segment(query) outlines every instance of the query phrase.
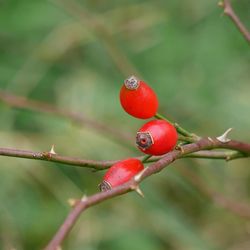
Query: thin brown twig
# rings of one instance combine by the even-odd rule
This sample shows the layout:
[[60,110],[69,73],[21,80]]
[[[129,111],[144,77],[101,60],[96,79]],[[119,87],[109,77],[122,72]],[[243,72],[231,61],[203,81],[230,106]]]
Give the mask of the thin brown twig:
[[[48,161],[53,162],[80,167],[91,168],[97,170],[103,170],[108,168],[120,160],[114,160],[98,161],[94,160],[84,159],[77,157],[65,156],[53,153],[49,152],[51,151],[37,152],[28,150],[24,150],[9,148],[0,148],[0,156],[4,156],[29,159],[38,160]],[[249,155],[242,153],[238,151],[223,151],[207,150],[203,150],[197,152],[185,155],[180,156],[180,158],[194,158],[219,159],[223,159],[227,161],[239,158],[249,157]],[[160,157],[153,157],[145,161],[145,163],[150,163],[155,162],[166,156],[164,155]],[[141,156],[134,157],[141,160],[145,157]]]
[[[219,159],[228,161],[240,158],[250,157],[250,155],[237,151],[233,150],[203,150],[185,155],[184,155],[180,158],[190,158],[209,159]],[[150,163],[155,162],[164,157],[164,155],[162,156],[155,156],[147,160],[146,163]]]
[[236,141],[230,141],[226,143],[221,142],[215,138],[204,138],[200,140],[200,141],[182,146],[181,150],[175,150],[167,154],[160,160],[152,164],[133,179],[126,183],[120,186],[116,187],[111,190],[105,192],[99,193],[93,195],[88,197],[84,196],[79,203],[76,204],[67,217],[64,222],[54,236],[45,249],[46,250],[56,250],[62,243],[68,234],[82,212],[86,210],[89,207],[97,204],[101,202],[109,199],[126,193],[134,190],[138,190],[140,182],[146,178],[160,171],[182,156],[202,150],[205,150],[217,148],[226,148],[243,152],[245,154],[250,154],[250,144]]
[[211,150],[204,150],[202,151],[196,152],[191,154],[185,155],[184,158],[193,158],[210,159],[220,159],[228,161],[235,159],[247,157],[249,156],[238,151],[225,150],[221,151]]
[[4,156],[22,158],[47,161],[61,163],[75,166],[91,168],[98,170],[106,169],[118,161],[102,161],[88,160],[75,157],[64,156],[52,153],[50,151],[44,152],[37,152],[25,150],[12,149],[8,148],[0,148],[0,155]]
[[238,29],[244,37],[249,44],[250,42],[250,33],[244,25],[236,14],[231,4],[230,0],[226,0],[219,2],[219,4],[218,5],[224,9],[224,14],[228,16],[233,22]]
[[109,136],[121,144],[123,144],[131,148],[132,144],[129,142],[133,140],[129,135],[120,131],[110,127],[95,120],[89,118],[81,114],[76,113],[65,109],[61,109],[54,106],[50,104],[35,100],[28,99],[25,97],[19,96],[0,90],[0,101],[1,101],[10,106],[15,108],[31,110],[33,111],[51,114],[54,115],[65,118],[73,122],[82,126],[87,126],[90,128],[100,132],[105,135],[109,134]]
[[[202,193],[204,195],[218,206],[221,207],[238,216],[249,219],[250,217],[250,204],[246,202],[238,201],[230,199],[226,197],[220,193],[212,189],[208,184],[204,182],[201,178],[196,172],[189,168],[178,168],[179,172],[183,175],[184,178],[189,180],[193,186],[197,188],[201,194]],[[227,155],[228,152],[223,152],[217,151],[219,152],[213,151],[207,151],[203,150],[205,151],[201,151],[190,154],[189,155],[180,157],[181,158],[192,157],[196,158],[197,155],[199,159],[203,156],[208,157],[210,153],[212,153],[209,158],[214,157],[217,159],[226,159]],[[72,206],[76,206],[82,200],[77,200],[71,199]],[[238,153],[240,152],[233,151],[229,153]],[[240,158],[240,155],[236,156]],[[236,159],[235,157],[232,159]]]

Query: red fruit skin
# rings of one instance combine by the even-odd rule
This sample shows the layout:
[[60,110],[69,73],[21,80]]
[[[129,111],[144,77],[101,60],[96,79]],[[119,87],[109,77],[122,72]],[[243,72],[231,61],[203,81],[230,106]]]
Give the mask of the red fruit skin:
[[151,136],[153,140],[153,144],[145,150],[137,145],[138,147],[143,153],[153,155],[162,155],[171,151],[174,149],[178,139],[178,135],[176,130],[174,126],[168,122],[164,120],[152,120],[143,125],[139,131],[140,132],[148,132]]
[[[112,166],[109,169],[106,173],[103,178],[103,182],[99,185],[101,191],[105,191],[114,187],[118,186],[127,182],[128,181],[137,174],[144,169],[144,167],[141,161],[137,159],[133,158],[130,158],[116,163]],[[106,182],[107,184],[104,183]]]
[[139,87],[136,89],[132,90],[128,89],[124,84],[122,87],[120,93],[120,101],[121,105],[126,112],[131,115],[137,118],[143,119],[147,119],[152,117],[157,113],[158,107],[158,100],[156,95],[152,88],[142,81],[139,81]]

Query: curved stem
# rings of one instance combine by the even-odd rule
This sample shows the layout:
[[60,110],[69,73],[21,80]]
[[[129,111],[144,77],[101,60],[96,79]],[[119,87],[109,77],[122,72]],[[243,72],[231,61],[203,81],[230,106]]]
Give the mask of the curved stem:
[[175,150],[170,152],[156,162],[151,164],[150,166],[143,171],[140,175],[135,178],[124,184],[107,191],[99,193],[93,195],[88,197],[84,197],[81,201],[76,204],[67,217],[62,225],[56,233],[45,249],[46,250],[56,250],[62,243],[79,217],[81,213],[89,207],[97,204],[104,201],[120,195],[134,190],[138,190],[138,184],[148,177],[154,174],[159,172],[176,160],[186,155],[197,152],[202,150],[206,150],[220,148],[225,148],[239,151],[245,154],[250,155],[250,143],[244,143],[232,140],[226,143],[221,142],[215,138],[202,138],[202,139],[194,143],[189,144],[182,146],[181,150]]
[[143,163],[147,163],[148,161],[152,156],[153,155],[147,155],[143,157],[142,162]]
[[199,137],[198,136],[194,134],[189,132],[178,124],[179,123],[174,123],[170,121],[164,116],[158,113],[155,116],[155,118],[164,120],[172,124],[176,129],[178,133],[184,136],[185,137],[182,137],[184,141],[186,136],[187,141],[193,140],[196,141],[201,138]]
[[178,140],[183,142],[190,143],[197,141],[197,139],[194,139],[194,138],[181,135],[178,135]]

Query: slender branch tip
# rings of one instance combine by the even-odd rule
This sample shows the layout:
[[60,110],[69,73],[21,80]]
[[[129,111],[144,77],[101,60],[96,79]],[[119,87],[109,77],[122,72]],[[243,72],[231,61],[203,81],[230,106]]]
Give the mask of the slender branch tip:
[[241,21],[240,19],[235,12],[231,4],[231,1],[229,0],[223,0],[225,1],[220,1],[218,4],[219,7],[223,8],[223,14],[227,15],[232,21],[235,25],[246,40],[249,44],[250,42],[250,33],[246,27]]

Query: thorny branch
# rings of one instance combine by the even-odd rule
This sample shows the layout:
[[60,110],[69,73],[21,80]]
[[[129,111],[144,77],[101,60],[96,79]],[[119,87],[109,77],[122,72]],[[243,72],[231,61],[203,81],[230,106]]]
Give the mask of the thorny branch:
[[226,143],[221,142],[215,138],[203,138],[197,142],[189,144],[182,146],[181,150],[175,150],[167,154],[162,158],[156,162],[151,164],[151,165],[140,173],[132,180],[120,186],[116,187],[111,190],[105,192],[97,193],[89,197],[85,196],[75,205],[64,222],[56,233],[52,240],[50,241],[45,250],[57,250],[62,243],[65,238],[68,234],[82,212],[86,210],[87,208],[109,199],[132,191],[139,191],[139,183],[148,177],[160,171],[171,164],[174,161],[188,154],[200,151],[201,150],[209,150],[219,148],[223,148],[235,150],[242,152],[244,154],[250,155],[250,144],[231,140]]
[[241,21],[234,11],[234,9],[232,7],[230,0],[225,0],[218,3],[218,5],[224,9],[224,14],[228,16],[233,22],[242,34],[249,44],[250,42],[250,33]]
[[[153,174],[159,172],[176,160],[185,157],[222,159],[229,160],[246,157],[250,157],[250,144],[234,141],[232,140],[226,143],[221,142],[214,138],[203,138],[196,142],[181,146],[181,150],[175,150],[161,157],[153,157],[146,162],[153,162],[151,165],[130,181],[109,191],[98,193],[88,197],[84,196],[79,202],[77,202],[62,225],[46,248],[46,250],[57,250],[76,222],[81,213],[88,208],[101,202],[132,191],[138,191],[140,182]],[[81,21],[90,23],[98,36],[102,37],[105,45],[110,54],[120,71],[127,75],[135,70],[128,60],[118,48],[109,33],[95,15],[90,16],[84,9],[79,9],[77,4],[68,2],[63,0],[58,2]],[[35,101],[31,101],[25,98],[14,96],[0,91],[0,99],[11,106],[54,114],[64,117],[69,118],[75,122],[93,127],[101,131],[110,132],[118,138],[127,140],[128,136],[112,131],[107,127],[92,120],[69,111],[61,110],[50,105]],[[0,155],[7,156],[34,159],[57,162],[72,165],[93,168],[97,170],[101,170],[107,168],[117,161],[100,161],[86,160],[78,158],[63,156],[50,152],[36,152],[14,149],[0,148]],[[222,206],[246,217],[250,216],[249,208],[243,204],[236,205],[229,200],[226,200],[217,193],[210,190],[194,175],[188,173],[193,184],[199,188],[203,193],[214,200]],[[250,33],[242,23],[234,11],[229,0],[225,0],[219,4],[224,9],[224,13],[230,17],[247,41],[250,42]],[[228,149],[223,151],[217,151],[212,149],[222,149],[220,148]]]
[[[16,149],[8,148],[0,148],[0,155],[3,156],[22,158],[47,161],[65,164],[75,166],[95,169],[96,170],[103,170],[108,168],[112,165],[116,163],[118,160],[97,161],[95,160],[84,159],[76,157],[66,156],[60,155],[56,153],[52,153],[51,151],[37,152],[33,151]],[[222,159],[227,161],[239,158],[249,157],[249,155],[238,151],[224,150],[226,151],[206,150],[202,150],[200,151],[185,155],[186,154],[182,155],[178,158],[191,158]],[[150,163],[155,162],[159,160],[165,156],[160,157],[153,157],[147,160],[145,163]],[[140,156],[134,158],[142,159],[144,158],[141,156]]]
[[49,161],[54,162],[66,164],[76,166],[83,167],[87,167],[99,170],[105,169],[109,167],[115,163],[117,161],[101,161],[87,160],[74,157],[64,156],[53,153],[49,152],[51,151],[45,152],[37,152],[25,150],[12,149],[8,148],[0,148],[0,155],[5,156],[13,157],[30,159],[39,160]]
[[[211,138],[207,140],[210,146],[202,147],[193,151],[186,151],[190,145],[199,145],[200,141],[190,144],[181,147],[181,151],[173,151],[172,159],[170,158],[171,154],[167,154],[161,157],[152,157],[145,163],[154,162],[146,171],[152,170],[146,174],[144,172],[139,181],[128,183],[124,186],[115,189],[110,192],[104,193],[99,193],[84,199],[76,204],[75,207],[70,214],[51,242],[46,250],[57,249],[71,229],[79,216],[87,207],[91,206],[113,197],[138,189],[138,183],[142,180],[141,178],[145,175],[145,178],[156,172],[161,171],[162,166],[166,166],[176,159],[187,157],[198,158],[205,158],[231,160],[244,157],[249,157],[250,148],[249,144],[233,141],[226,143],[222,143],[215,139],[213,141]],[[70,119],[81,125],[87,125],[102,132],[111,132],[105,126],[80,115],[67,111],[59,109],[51,105],[17,96],[0,91],[0,100],[13,107],[26,109],[53,114]],[[62,163],[76,166],[92,168],[96,170],[102,170],[107,168],[114,164],[117,161],[99,161],[89,160],[72,157],[64,156],[57,154],[52,151],[44,152],[36,152],[24,150],[0,148],[0,155],[6,156],[41,160]],[[225,198],[221,195],[217,193],[213,193],[203,184],[204,187],[196,186],[206,195],[218,204],[242,216],[247,217],[250,213],[247,205],[243,204],[235,205],[236,203]],[[123,135],[115,133],[115,138],[121,138],[126,139]],[[222,148],[231,149],[222,151],[214,150],[210,149]],[[180,136],[179,140],[188,141],[186,137]],[[190,136],[190,142],[194,141]],[[181,152],[179,154],[173,152]],[[144,157],[137,157],[141,159]]]

